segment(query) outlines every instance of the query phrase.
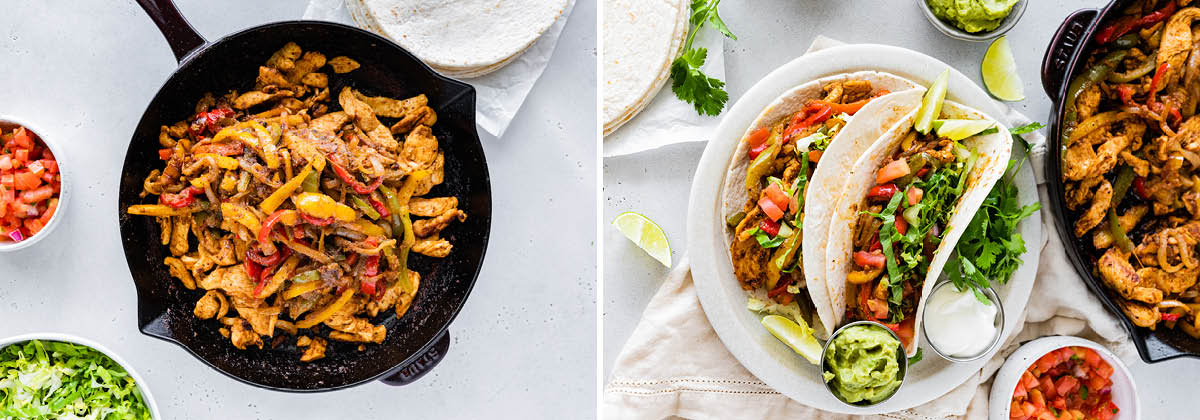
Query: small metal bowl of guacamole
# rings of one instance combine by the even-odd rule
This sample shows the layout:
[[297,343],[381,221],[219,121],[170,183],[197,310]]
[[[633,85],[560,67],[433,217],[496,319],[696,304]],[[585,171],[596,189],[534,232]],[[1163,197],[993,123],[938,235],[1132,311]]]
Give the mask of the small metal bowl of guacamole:
[[897,392],[903,383],[907,368],[907,360],[903,346],[895,333],[881,324],[871,321],[856,321],[839,328],[826,343],[821,358],[822,374],[826,385],[836,398],[852,406],[863,407],[874,405],[887,400]]
[[926,17],[938,30],[953,38],[969,41],[987,41],[999,37],[1016,25],[1027,5],[1028,0],[916,0]]

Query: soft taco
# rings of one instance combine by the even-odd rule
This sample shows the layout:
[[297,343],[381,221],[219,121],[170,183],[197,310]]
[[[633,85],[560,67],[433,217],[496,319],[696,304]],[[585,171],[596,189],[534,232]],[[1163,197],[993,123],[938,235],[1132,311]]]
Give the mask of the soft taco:
[[910,357],[916,352],[925,299],[937,280],[956,243],[995,183],[1004,174],[1013,142],[1006,128],[981,112],[951,101],[945,102],[927,134],[920,134],[913,126],[920,118],[920,110],[911,111],[858,158],[831,217],[827,244],[825,285],[832,304],[835,325],[854,320],[880,321],[896,332]]
[[822,170],[826,165],[846,174],[862,152],[889,127],[918,105],[922,88],[907,79],[887,73],[864,71],[826,77],[798,86],[777,99],[763,111],[745,133],[731,159],[723,191],[725,230],[736,278],[750,295],[751,309],[778,313],[813,326],[815,337],[824,338],[833,330],[833,309],[824,284],[806,279],[808,265],[800,257],[825,239],[825,235],[816,236],[820,241],[805,241],[809,220],[828,221],[831,194],[841,189],[843,178]]

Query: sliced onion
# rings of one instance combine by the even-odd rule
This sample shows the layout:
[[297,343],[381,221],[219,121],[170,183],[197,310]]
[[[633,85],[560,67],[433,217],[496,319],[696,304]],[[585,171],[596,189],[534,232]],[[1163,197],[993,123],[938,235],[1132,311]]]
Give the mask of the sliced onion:
[[1159,248],[1157,254],[1158,263],[1163,271],[1170,273],[1178,272],[1181,268],[1177,265],[1170,265],[1167,261],[1167,257],[1166,250],[1168,245],[1167,240],[1166,231],[1159,233],[1158,238]]

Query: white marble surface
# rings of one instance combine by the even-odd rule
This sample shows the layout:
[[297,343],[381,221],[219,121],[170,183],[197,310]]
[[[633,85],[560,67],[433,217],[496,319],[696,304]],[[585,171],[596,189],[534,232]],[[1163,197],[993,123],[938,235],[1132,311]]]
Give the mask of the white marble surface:
[[[878,43],[902,46],[934,56],[954,66],[980,84],[979,65],[988,44],[962,42],[945,36],[928,23],[915,2],[890,0],[831,2],[784,0],[761,0],[750,2],[723,2],[720,8],[722,17],[739,39],[725,41],[726,75],[731,102],[769,72],[804,52],[817,34],[852,43]],[[643,213],[665,228],[677,262],[687,250],[685,226],[687,199],[692,176],[704,148],[704,143],[684,143],[637,155],[604,159],[603,223],[610,222],[618,213],[631,210]],[[603,377],[607,380],[613,361],[635,327],[650,298],[668,270],[635,247],[610,226],[602,228],[604,276],[603,329]],[[1023,18],[1008,35],[1025,88],[1027,99],[1010,105],[1032,118],[1045,121],[1049,114],[1050,100],[1043,94],[1039,75],[1042,57],[1052,34],[1068,14],[1076,9],[1103,7],[1105,1],[1031,1]],[[1194,412],[1190,386],[1181,386],[1182,378],[1200,376],[1200,360],[1189,359],[1146,365],[1139,360],[1130,366],[1138,383],[1144,419],[1172,419],[1189,417],[1182,413]]]
[[[346,390],[316,395],[271,392],[245,385],[211,370],[178,346],[140,334],[136,326],[135,293],[118,238],[116,191],[126,144],[148,101],[177,65],[165,41],[139,7],[131,1],[86,0],[6,1],[0,14],[0,112],[31,120],[67,147],[60,153],[75,163],[74,195],[62,226],[32,249],[0,256],[0,337],[36,331],[66,332],[95,339],[124,356],[144,375],[167,419],[593,418],[595,403],[595,266],[596,166],[594,100],[577,100],[564,107],[563,92],[592,92],[595,87],[595,2],[580,1],[555,51],[552,62],[504,138],[483,138],[491,173],[494,204],[492,239],[479,280],[465,307],[451,327],[453,341],[445,361],[417,383],[397,389],[377,382]],[[307,1],[178,0],[183,14],[209,39],[266,22],[300,18]]]

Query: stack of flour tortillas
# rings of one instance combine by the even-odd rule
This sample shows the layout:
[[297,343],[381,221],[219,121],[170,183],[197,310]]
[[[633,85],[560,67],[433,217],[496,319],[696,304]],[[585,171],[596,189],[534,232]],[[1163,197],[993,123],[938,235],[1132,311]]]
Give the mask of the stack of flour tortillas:
[[561,16],[570,0],[346,0],[346,6],[359,26],[386,36],[417,56],[440,73],[454,77],[478,77],[500,69],[522,54]]
[[604,132],[606,136],[637,115],[657,94],[669,77],[670,66],[684,43],[689,29],[690,0],[605,0],[602,28],[603,38],[603,104]]

